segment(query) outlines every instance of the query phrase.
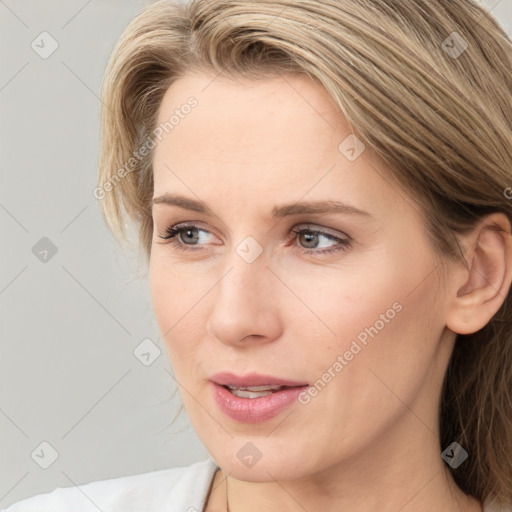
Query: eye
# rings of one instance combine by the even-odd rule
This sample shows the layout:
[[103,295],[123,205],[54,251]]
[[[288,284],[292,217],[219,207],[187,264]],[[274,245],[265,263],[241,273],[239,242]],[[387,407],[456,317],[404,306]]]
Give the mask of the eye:
[[185,239],[189,242],[195,242],[199,240],[199,236],[195,235],[194,232],[199,232],[208,233],[208,231],[202,229],[195,225],[191,224],[187,224],[185,225],[179,225],[170,227],[166,229],[164,236],[159,237],[165,240],[170,240],[170,244],[180,249],[185,250],[199,250],[185,246],[192,245],[192,246],[196,244],[183,243],[183,239],[181,235],[185,233]]
[[305,249],[299,248],[299,250],[302,250],[307,253],[318,254],[326,254],[346,250],[351,246],[351,240],[349,237],[343,238],[321,231],[315,230],[308,228],[304,228],[302,229],[291,230],[300,237],[304,237],[305,244],[311,244],[316,245],[318,239],[322,237],[332,242],[336,242],[334,245],[325,249],[312,251],[310,247]]
[[[300,251],[309,254],[326,254],[346,250],[351,246],[352,240],[347,236],[343,238],[321,231],[309,228],[295,229],[291,231],[297,235],[296,239],[298,240],[302,237],[303,241],[311,247],[295,247]],[[158,236],[179,250],[188,251],[192,251],[203,250],[200,248],[194,248],[194,245],[201,245],[196,243],[187,243],[190,242],[198,242],[200,237],[197,233],[210,233],[194,224],[183,224],[167,228],[163,234]],[[333,246],[318,250],[310,245],[316,246],[318,242],[322,237],[330,242],[334,242]]]

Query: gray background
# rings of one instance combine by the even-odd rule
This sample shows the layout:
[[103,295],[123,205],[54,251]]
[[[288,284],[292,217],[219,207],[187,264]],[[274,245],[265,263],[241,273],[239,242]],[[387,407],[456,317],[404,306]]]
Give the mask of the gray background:
[[[1,59],[0,90],[0,130],[1,160],[0,219],[2,250],[0,277],[1,338],[0,359],[0,509],[34,494],[97,480],[184,465],[204,459],[208,455],[191,428],[184,413],[170,426],[181,400],[171,398],[175,385],[167,355],[153,317],[147,278],[134,279],[136,253],[124,255],[104,225],[92,192],[95,187],[99,145],[100,83],[108,55],[125,26],[146,2],[141,0],[0,1],[0,37]],[[512,0],[488,0],[488,8],[512,38]],[[146,366],[133,352],[148,337],[152,363]],[[46,30],[59,46],[47,59],[30,46],[34,40],[38,52],[51,50],[50,36],[39,36]],[[47,469],[41,467],[51,463],[53,450],[59,455]]]

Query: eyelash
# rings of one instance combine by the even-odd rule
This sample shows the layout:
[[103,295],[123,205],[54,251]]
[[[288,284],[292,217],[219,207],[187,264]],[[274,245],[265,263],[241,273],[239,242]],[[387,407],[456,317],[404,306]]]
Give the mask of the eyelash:
[[[343,239],[321,231],[304,228],[299,230],[292,230],[296,235],[307,234],[321,235],[330,240],[338,242],[339,246],[331,248],[319,250],[300,248],[298,248],[299,251],[308,254],[323,254],[321,255],[347,250],[351,245],[351,241],[349,238]],[[209,232],[197,226],[192,224],[188,224],[184,225],[179,225],[167,228],[164,235],[159,237],[166,241],[170,244],[180,250],[189,251],[193,251],[202,250],[192,248],[180,242],[178,236],[179,234],[188,230],[195,230]]]

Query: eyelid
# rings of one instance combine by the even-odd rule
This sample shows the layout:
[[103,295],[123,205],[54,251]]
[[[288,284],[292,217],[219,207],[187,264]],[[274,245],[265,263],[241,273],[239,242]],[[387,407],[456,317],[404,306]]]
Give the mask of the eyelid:
[[314,224],[310,223],[300,223],[291,230],[294,232],[297,230],[301,231],[302,230],[309,230],[315,232],[320,232],[325,235],[329,235],[335,238],[340,238],[348,240],[352,238],[344,232],[342,232]]
[[[289,231],[295,235],[291,243],[287,243],[287,247],[292,245],[292,249],[308,256],[325,256],[337,253],[342,253],[351,249],[354,242],[351,236],[345,233],[333,234],[321,227],[313,224],[303,223],[296,226]],[[182,252],[204,251],[202,245],[197,246],[186,244],[180,241],[179,237],[184,231],[189,230],[202,231],[211,234],[213,234],[209,229],[203,229],[203,223],[192,221],[187,221],[169,226],[160,237],[164,240],[163,244],[169,244],[172,248]],[[306,248],[298,246],[294,243],[298,236],[307,233],[312,233],[325,238],[336,243],[331,247],[321,249],[317,248]]]
[[[331,236],[336,239],[353,240],[346,232],[342,232],[312,223],[305,222],[297,224],[288,230],[296,234],[297,232],[309,230],[313,232],[318,232],[325,236]],[[164,228],[164,233],[171,229],[178,229],[187,227],[203,231],[216,236],[214,232],[206,228],[206,225],[200,221],[186,221],[173,224],[166,228]]]

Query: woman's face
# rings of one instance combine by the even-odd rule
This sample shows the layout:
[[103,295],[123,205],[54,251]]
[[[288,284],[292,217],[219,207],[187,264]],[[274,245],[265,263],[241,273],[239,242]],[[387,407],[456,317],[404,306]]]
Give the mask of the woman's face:
[[[305,77],[294,75],[256,81],[229,81],[209,75],[189,74],[174,82],[165,95],[158,115],[164,133],[154,151],[154,229],[150,263],[150,284],[155,313],[192,425],[216,462],[235,478],[254,481],[286,480],[317,473],[337,465],[411,456],[411,446],[419,457],[428,457],[439,444],[437,425],[438,396],[455,337],[444,326],[448,296],[440,287],[439,268],[421,223],[421,215],[410,197],[392,181],[382,162],[350,134],[352,130],[327,94]],[[168,228],[190,226],[167,241],[163,239]],[[338,211],[326,211],[315,203],[338,204]],[[183,195],[182,207],[164,200]],[[197,202],[204,204],[203,212],[189,207]],[[231,392],[222,385],[238,386]],[[261,389],[286,384],[291,387]]]

